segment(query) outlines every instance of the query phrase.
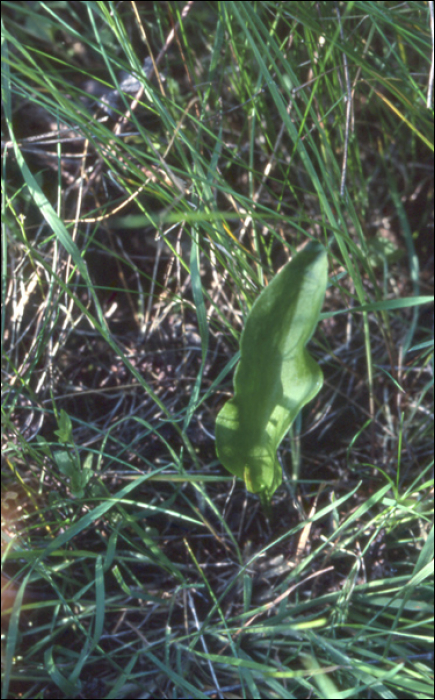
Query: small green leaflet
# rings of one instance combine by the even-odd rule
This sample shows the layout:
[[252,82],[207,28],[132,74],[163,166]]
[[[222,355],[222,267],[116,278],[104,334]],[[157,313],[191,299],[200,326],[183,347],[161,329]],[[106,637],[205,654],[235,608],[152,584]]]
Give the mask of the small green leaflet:
[[319,242],[311,242],[291,260],[260,294],[248,314],[240,343],[240,360],[234,376],[234,397],[225,404],[217,416],[215,433],[217,456],[225,468],[231,473],[243,479],[249,492],[259,493],[265,503],[270,503],[271,497],[282,481],[282,470],[276,454],[278,447],[302,407],[317,394],[323,383],[322,370],[305,348],[316,327],[327,286],[327,256],[325,248]]

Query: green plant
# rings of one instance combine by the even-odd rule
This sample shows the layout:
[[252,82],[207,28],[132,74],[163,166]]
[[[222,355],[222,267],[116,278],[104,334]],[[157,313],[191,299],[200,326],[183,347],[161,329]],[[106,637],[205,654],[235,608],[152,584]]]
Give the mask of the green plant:
[[[433,281],[433,100],[431,73],[430,3],[157,3],[15,3],[2,3],[2,485],[8,496],[17,492],[21,509],[3,534],[19,539],[19,547],[4,547],[2,574],[49,597],[23,606],[17,594],[2,652],[2,697],[162,697],[325,698],[433,697],[433,336],[430,297]],[[291,251],[299,250],[309,238],[326,242],[333,283],[328,288],[314,347],[325,377],[309,430],[296,417],[291,428],[288,467],[297,483],[290,489],[290,478],[274,493],[274,520],[264,519],[258,495],[231,488],[232,474],[218,471],[213,437],[217,401],[237,364],[240,336],[252,303]],[[109,116],[105,107],[122,82],[122,73],[141,78],[142,96],[126,95]],[[155,59],[154,77],[139,70],[147,56]]]
[[92,467],[93,455],[89,451],[82,465],[79,453],[74,443],[72,424],[70,417],[62,408],[58,420],[59,429],[53,432],[58,436],[60,442],[64,447],[53,452],[53,458],[60,472],[70,479],[70,487],[72,495],[79,498],[83,498],[85,493],[85,488],[92,477],[93,472]]
[[249,491],[258,493],[267,504],[282,481],[282,471],[276,455],[277,449],[302,407],[317,394],[323,383],[323,374],[318,364],[309,354],[305,346],[312,335],[317,324],[327,285],[327,257],[325,248],[317,242],[311,242],[304,250],[294,257],[261,293],[248,315],[240,341],[241,359],[234,377],[235,396],[221,409],[216,422],[216,448],[219,459],[229,472],[243,478]]

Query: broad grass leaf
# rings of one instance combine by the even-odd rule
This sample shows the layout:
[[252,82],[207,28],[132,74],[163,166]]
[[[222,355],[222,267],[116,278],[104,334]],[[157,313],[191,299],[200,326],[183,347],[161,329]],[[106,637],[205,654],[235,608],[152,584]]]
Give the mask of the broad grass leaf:
[[323,383],[323,375],[320,367],[307,351],[306,345],[316,328],[327,284],[327,256],[325,248],[317,242],[311,242],[295,256],[259,295],[247,317],[240,344],[241,357],[234,378],[234,397],[226,403],[219,413],[216,422],[216,451],[221,462],[229,472],[244,479],[248,490],[261,495],[267,502],[282,482],[282,471],[276,453],[281,442],[301,408],[317,394]]

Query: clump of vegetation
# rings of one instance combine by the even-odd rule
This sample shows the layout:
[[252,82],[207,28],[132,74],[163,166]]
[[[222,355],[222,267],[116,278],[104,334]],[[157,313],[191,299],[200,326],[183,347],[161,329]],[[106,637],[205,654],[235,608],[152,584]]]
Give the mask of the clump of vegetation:
[[[433,697],[433,329],[433,22],[433,3],[262,2],[190,3],[2,3],[2,580],[10,606],[2,608],[2,698],[254,697]],[[276,444],[282,482],[267,490],[270,513],[241,480],[228,474],[216,455],[216,419],[231,397],[242,333],[250,313],[275,276],[310,240],[327,251],[329,276],[322,313],[307,349],[325,380]]]

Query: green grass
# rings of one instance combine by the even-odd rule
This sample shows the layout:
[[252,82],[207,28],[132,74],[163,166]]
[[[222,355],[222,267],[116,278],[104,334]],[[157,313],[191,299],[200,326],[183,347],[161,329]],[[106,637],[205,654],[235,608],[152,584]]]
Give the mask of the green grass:
[[[430,74],[432,45],[428,3],[100,3],[4,3],[2,11],[2,573],[15,578],[18,592],[11,613],[2,603],[2,697],[201,698],[433,698],[433,235],[433,100]],[[311,238],[327,246],[330,275],[322,319],[309,347],[325,374],[324,388],[299,416],[279,451],[284,478],[267,517],[258,500],[220,466],[214,450],[214,421],[230,395],[240,335],[249,307],[272,276]],[[121,69],[140,75],[145,89],[130,111],[133,96],[126,95],[112,116],[85,94],[87,79],[115,90]],[[151,51],[158,75],[144,81],[140,65]]]

